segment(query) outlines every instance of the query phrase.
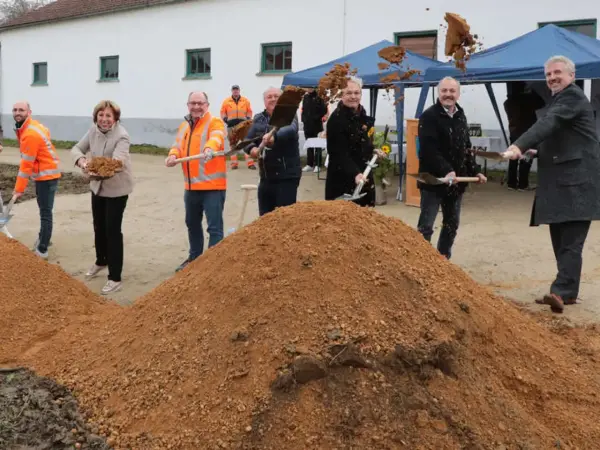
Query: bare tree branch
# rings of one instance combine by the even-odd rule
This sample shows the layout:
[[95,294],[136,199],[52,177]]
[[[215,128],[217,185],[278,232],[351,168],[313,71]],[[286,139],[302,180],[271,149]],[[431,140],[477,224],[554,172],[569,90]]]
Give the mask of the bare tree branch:
[[16,18],[32,10],[36,9],[49,3],[54,0],[2,0],[0,3],[0,21],[5,22]]

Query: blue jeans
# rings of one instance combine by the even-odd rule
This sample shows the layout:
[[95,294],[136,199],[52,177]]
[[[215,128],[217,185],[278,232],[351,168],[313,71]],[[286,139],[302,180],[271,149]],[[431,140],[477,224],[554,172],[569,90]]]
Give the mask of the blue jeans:
[[203,253],[204,245],[204,237],[202,220],[205,213],[208,225],[207,230],[209,234],[209,247],[212,247],[222,240],[224,236],[224,228],[223,213],[226,194],[226,190],[193,191],[186,190],[184,194],[185,214],[185,219],[188,230],[188,235],[190,247],[189,254],[189,260],[191,261],[197,258]]
[[38,237],[39,242],[37,250],[42,253],[46,253],[51,239],[53,228],[53,209],[55,196],[58,186],[58,179],[43,181],[35,181],[35,187],[38,207],[40,214],[40,229]]
[[445,191],[429,191],[422,189],[420,204],[421,209],[417,229],[429,243],[433,234],[433,228],[440,206],[442,210],[443,221],[437,247],[438,251],[448,259],[450,259],[452,247],[457,234],[460,221],[460,217],[462,194],[447,195]]

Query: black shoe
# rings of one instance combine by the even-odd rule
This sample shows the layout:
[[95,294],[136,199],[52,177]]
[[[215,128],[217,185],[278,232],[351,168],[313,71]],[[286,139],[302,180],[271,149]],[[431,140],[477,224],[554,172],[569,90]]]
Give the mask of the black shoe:
[[178,272],[182,270],[191,262],[189,258],[184,261],[176,268],[175,272]]

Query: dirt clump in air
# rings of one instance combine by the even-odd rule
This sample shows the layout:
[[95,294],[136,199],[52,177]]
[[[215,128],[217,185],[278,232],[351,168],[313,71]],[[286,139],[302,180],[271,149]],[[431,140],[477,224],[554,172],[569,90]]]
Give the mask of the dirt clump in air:
[[346,88],[349,77],[356,75],[358,69],[351,69],[350,63],[346,63],[342,64],[337,64],[320,79],[317,90],[318,94],[325,102],[334,103],[342,98],[343,89]]
[[117,309],[114,305],[104,302],[100,297],[89,290],[84,284],[68,275],[60,266],[47,263],[38,257],[29,249],[19,242],[0,234],[0,253],[2,257],[2,267],[0,271],[0,284],[2,288],[2,301],[0,301],[0,331],[2,344],[0,346],[0,365],[12,363],[19,357],[43,345],[49,339],[61,330],[75,323],[88,326],[95,319],[103,320],[104,314],[109,314]]
[[378,64],[378,69],[381,70],[385,70],[389,68],[390,66],[390,64],[389,63],[381,62],[379,63]]
[[76,399],[68,389],[47,378],[37,376],[27,369],[12,372],[0,371],[0,449],[70,450],[76,449],[87,450],[110,450],[109,446],[105,439],[95,434],[85,418],[79,411]]
[[447,23],[447,28],[445,46],[445,55],[450,56],[454,59],[456,67],[464,72],[466,69],[466,62],[470,59],[471,55],[481,48],[481,44],[478,40],[478,36],[471,34],[469,25],[464,18],[457,14],[453,13],[446,13],[444,18]]
[[104,323],[60,332],[18,361],[75,389],[81,404],[104,435],[114,440],[117,448],[169,449],[268,449],[403,448],[448,450],[460,448],[503,449],[587,448],[600,439],[599,363],[573,351],[571,344],[475,282],[462,270],[443,258],[417,231],[398,220],[348,202],[305,202],[277,210],[236,231],[170,279]]
[[253,123],[253,120],[246,120],[233,127],[229,139],[230,145],[233,147],[237,145],[241,141],[245,139]]
[[94,157],[87,163],[87,170],[90,175],[96,176],[104,178],[109,178],[113,176],[118,172],[122,170],[123,166],[123,162],[119,160],[111,158],[103,157]]
[[382,49],[378,51],[378,56],[391,64],[401,64],[406,56],[406,49],[401,46],[390,46]]

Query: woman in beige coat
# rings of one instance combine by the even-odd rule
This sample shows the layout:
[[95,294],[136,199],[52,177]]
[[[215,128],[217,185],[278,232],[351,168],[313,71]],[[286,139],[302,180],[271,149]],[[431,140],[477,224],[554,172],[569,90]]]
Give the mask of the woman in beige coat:
[[123,236],[121,231],[123,216],[129,195],[133,189],[133,178],[129,151],[130,141],[128,133],[119,121],[121,113],[120,108],[113,101],[101,101],[94,109],[93,114],[94,124],[71,151],[74,162],[87,175],[87,161],[94,157],[114,158],[123,162],[123,170],[110,178],[101,180],[95,179],[90,180],[91,199],[94,231],[95,237],[96,261],[86,273],[87,280],[93,278],[108,267],[108,281],[101,291],[104,295],[118,291],[122,286],[121,274],[123,265]]

